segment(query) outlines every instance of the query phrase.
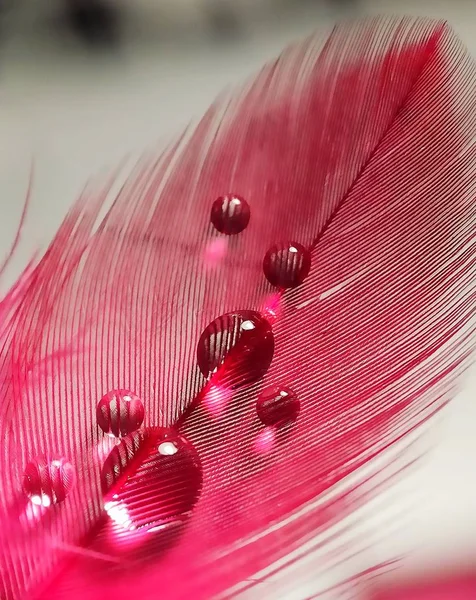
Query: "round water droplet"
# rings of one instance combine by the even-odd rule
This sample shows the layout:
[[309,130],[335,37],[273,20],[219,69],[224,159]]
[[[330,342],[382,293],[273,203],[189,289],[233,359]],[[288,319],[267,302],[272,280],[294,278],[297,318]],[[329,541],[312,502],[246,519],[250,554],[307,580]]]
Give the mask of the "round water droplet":
[[268,369],[272,361],[274,350],[274,338],[271,325],[261,314],[254,311],[241,311],[222,315],[210,323],[203,332],[198,343],[197,352],[198,365],[203,375],[207,378],[216,373],[214,382],[228,387],[239,387],[253,383],[262,377]]
[[135,432],[123,438],[119,444],[112,449],[103,466],[101,473],[101,483],[105,501],[105,509],[111,518],[126,529],[145,528],[149,531],[154,531],[185,518],[195,505],[200,495],[202,484],[202,472],[199,457],[193,445],[175,431],[169,429],[154,427]]
[[264,259],[263,264],[264,273],[269,282],[276,287],[285,288],[293,288],[301,284],[308,275],[311,267],[311,256],[309,251],[305,247],[297,243],[291,242],[289,243],[273,245],[267,252]]
[[44,457],[39,457],[26,466],[23,477],[23,490],[33,504],[45,507],[62,502],[73,488],[75,480],[75,470],[71,463],[63,458],[48,460]]
[[97,422],[100,428],[107,434],[117,437],[128,435],[140,427],[144,418],[144,407],[142,402],[136,394],[126,390],[114,390],[107,393],[100,401],[97,406],[96,412]]
[[294,421],[298,416],[300,409],[300,403],[298,398],[294,391],[289,388],[281,386],[274,386],[266,388],[262,391],[257,401],[256,408],[258,416],[262,423],[267,426],[281,426]]
[[247,227],[250,219],[250,208],[247,202],[239,196],[230,194],[217,198],[212,206],[211,215],[211,221],[215,228],[220,232],[228,235],[232,235],[240,233]]

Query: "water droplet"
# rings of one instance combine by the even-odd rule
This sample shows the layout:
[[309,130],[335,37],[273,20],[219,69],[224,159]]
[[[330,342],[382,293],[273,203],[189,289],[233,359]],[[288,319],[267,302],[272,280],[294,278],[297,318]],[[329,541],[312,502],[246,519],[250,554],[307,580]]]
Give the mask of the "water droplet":
[[309,251],[305,247],[297,243],[291,242],[289,243],[273,245],[267,252],[264,259],[263,264],[264,273],[269,282],[276,287],[285,288],[293,288],[301,284],[308,275],[311,267],[311,256]]
[[268,369],[272,361],[274,350],[274,338],[271,325],[261,314],[254,311],[240,311],[222,315],[210,323],[203,332],[198,343],[197,352],[198,365],[203,375],[208,378],[214,374],[214,384],[231,388],[235,388],[253,383],[262,377]]
[[138,429],[142,424],[144,417],[144,407],[142,402],[136,394],[126,390],[114,390],[107,393],[99,402],[96,410],[97,422],[100,428],[107,434],[119,437],[127,435]]
[[248,225],[250,218],[250,208],[247,202],[242,198],[238,196],[230,194],[217,198],[212,206],[211,215],[211,221],[215,228],[221,233],[232,235],[241,233]]
[[23,477],[23,490],[32,503],[36,505],[45,507],[62,502],[73,488],[75,481],[75,470],[71,463],[63,458],[59,459],[48,460],[44,457],[40,457],[27,464]]
[[111,519],[126,529],[146,528],[149,532],[181,520],[192,510],[200,495],[202,484],[202,472],[199,457],[193,445],[182,436],[170,429],[154,427],[135,432],[124,438],[113,449],[104,463],[101,473],[101,483],[104,496],[104,506]]
[[273,386],[267,388],[262,391],[257,401],[256,408],[258,416],[262,423],[267,426],[279,426],[284,425],[293,421],[297,418],[300,410],[300,403],[298,398],[294,391],[289,388],[281,386]]

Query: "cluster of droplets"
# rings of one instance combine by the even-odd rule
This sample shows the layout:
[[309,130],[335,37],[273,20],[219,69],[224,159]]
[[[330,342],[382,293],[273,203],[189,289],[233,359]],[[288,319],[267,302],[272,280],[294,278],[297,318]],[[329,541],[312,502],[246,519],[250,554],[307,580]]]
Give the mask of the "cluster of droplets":
[[202,483],[202,472],[199,458],[194,446],[175,430],[157,427],[141,427],[145,412],[143,403],[136,394],[125,390],[114,390],[106,394],[99,402],[97,408],[97,419],[99,427],[108,435],[113,435],[119,439],[106,459],[101,470],[101,486],[104,498],[104,508],[111,519],[122,528],[128,530],[143,529],[149,532],[157,531],[184,520],[193,508],[200,494]]
[[[97,424],[104,434],[117,440],[101,468],[101,485],[104,498],[104,507],[110,518],[126,530],[141,529],[155,531],[186,519],[199,499],[202,486],[202,470],[198,454],[192,444],[175,428],[143,427],[145,412],[143,401],[133,392],[122,388],[107,392],[95,407]],[[271,323],[263,314],[250,310],[242,310],[219,316],[206,327],[200,337],[197,348],[197,361],[200,371],[214,390],[235,390],[255,383],[265,375],[272,362],[275,343]],[[28,464],[24,472],[23,489],[31,504],[46,507],[63,502],[74,487],[75,471],[71,463],[63,458],[48,459],[40,457]],[[310,272],[311,262],[310,252],[299,243],[289,242],[272,245],[263,258],[263,272],[269,283],[281,290],[293,288],[301,284]],[[267,430],[283,427],[295,421],[300,411],[300,402],[294,391],[286,386],[270,386],[262,390],[256,402],[256,415]],[[218,198],[212,205],[210,219],[216,230],[223,235],[236,235],[244,231],[250,222],[251,212],[248,203],[238,195],[230,194]]]
[[[263,269],[265,277],[274,286],[281,289],[288,289],[296,287],[301,284],[309,274],[311,266],[311,255],[309,250],[299,243],[291,241],[277,244],[270,247],[263,258]],[[212,224],[218,232],[228,235],[235,235],[244,231],[250,222],[251,212],[249,204],[241,197],[233,193],[217,198],[212,206],[210,218]]]
[[[204,329],[199,341],[197,355],[199,368],[205,377],[213,376],[214,381],[231,388],[249,385],[264,376],[272,361],[274,350],[274,339],[271,324],[261,314],[251,311],[240,311],[233,313],[228,313],[217,318]],[[302,284],[309,274],[311,267],[311,255],[309,250],[299,243],[292,241],[272,245],[265,254],[263,261],[263,272],[270,284],[281,290],[294,288]],[[300,402],[295,392],[286,386],[269,386],[261,392],[256,403],[256,411],[259,419],[266,427],[282,427],[294,421],[298,416],[300,409]],[[248,203],[240,196],[230,194],[219,198],[212,204],[211,223],[221,233],[230,235],[242,232],[250,222],[251,212]]]
[[[115,438],[116,442],[103,464],[100,475],[105,511],[113,521],[123,529],[129,530],[142,529],[148,532],[156,531],[185,520],[198,500],[202,484],[202,471],[198,455],[193,445],[175,430],[157,427],[142,427],[145,411],[143,401],[134,393],[123,388],[107,392],[99,401],[96,408],[97,426],[108,436]],[[73,488],[75,477],[74,467],[64,459],[48,460],[42,457],[28,464],[24,472],[23,489],[32,504],[46,508],[64,501]]]

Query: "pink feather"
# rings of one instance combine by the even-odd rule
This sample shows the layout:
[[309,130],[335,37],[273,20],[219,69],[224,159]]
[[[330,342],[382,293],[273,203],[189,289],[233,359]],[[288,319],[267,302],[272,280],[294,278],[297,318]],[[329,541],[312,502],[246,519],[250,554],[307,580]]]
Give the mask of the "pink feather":
[[[475,309],[476,78],[473,61],[446,24],[429,20],[397,19],[339,25],[325,40],[315,36],[288,49],[243,88],[217,101],[199,122],[158,158],[143,159],[110,203],[113,181],[80,197],[37,266],[28,270],[0,305],[1,436],[5,443],[0,458],[0,547],[1,597],[84,598],[123,597],[130,592],[141,598],[210,598],[246,590],[282,568],[288,573],[282,585],[298,589],[302,578],[313,579],[299,566],[307,544],[367,499],[363,484],[382,474],[374,459],[422,424],[451,397],[456,379],[471,359]],[[112,490],[105,500],[101,487],[101,468],[114,443],[96,424],[96,405],[111,390],[130,390],[144,402],[146,427],[174,428],[171,433],[125,439],[121,444],[143,444],[133,462],[117,467],[122,483],[143,467],[140,511],[157,510],[144,461],[154,461],[155,444],[166,443],[164,457],[175,450],[179,433],[196,452],[169,481],[175,495],[187,494],[189,470],[201,464],[190,510],[180,519],[148,531],[126,527],[129,517]],[[216,356],[217,367],[207,379],[197,366],[197,345],[205,328],[219,316],[238,311],[255,311],[227,354]],[[42,481],[22,482],[24,469],[39,456],[68,460],[75,470],[75,486],[60,503],[30,503]],[[310,271],[301,286],[277,290],[263,274],[263,258],[273,244],[293,244],[310,254]],[[299,413],[292,424],[267,429],[256,414],[256,400],[269,385],[290,388],[299,400]],[[238,194],[251,208],[249,224],[241,233],[226,237],[209,222],[213,201],[226,194]],[[65,491],[65,476],[57,462],[42,474],[57,486],[49,494]],[[209,344],[222,344],[216,321]]]

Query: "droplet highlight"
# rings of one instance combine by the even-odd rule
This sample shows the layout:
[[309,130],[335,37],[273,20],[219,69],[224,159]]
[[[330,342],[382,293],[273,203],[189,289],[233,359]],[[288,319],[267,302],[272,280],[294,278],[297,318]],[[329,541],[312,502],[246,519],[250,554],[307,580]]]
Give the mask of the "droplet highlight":
[[291,241],[290,243],[278,244],[273,245],[267,252],[264,258],[263,265],[264,274],[270,283],[274,286],[281,288],[287,289],[296,287],[302,283],[309,274],[311,266],[311,255],[308,249],[300,244]]
[[254,442],[254,450],[259,454],[265,455],[272,452],[276,444],[276,431],[274,427],[266,427],[259,433]]
[[104,463],[101,473],[101,483],[104,496],[104,507],[110,518],[125,529],[133,530],[143,528],[151,532],[185,519],[193,509],[200,495],[202,484],[202,471],[199,457],[193,445],[184,437],[173,430],[155,427],[137,431],[125,437],[113,449]]
[[207,411],[212,417],[217,418],[224,414],[233,397],[233,390],[223,385],[218,385],[212,384],[207,387],[202,399],[202,403]]
[[274,386],[266,388],[262,391],[257,401],[256,408],[258,416],[262,423],[267,426],[282,426],[295,421],[299,414],[300,410],[300,403],[298,398],[294,391],[287,387],[281,386]]
[[226,255],[228,247],[228,239],[222,237],[210,240],[205,249],[204,256],[204,265],[206,269],[213,269],[219,266],[224,259]]
[[247,226],[250,220],[251,213],[248,203],[242,197],[231,194],[217,198],[214,202],[212,206],[210,219],[214,227],[221,233],[228,235],[235,235],[241,233]]
[[135,394],[126,390],[114,390],[107,393],[100,401],[97,406],[96,413],[97,423],[104,433],[117,437],[121,437],[129,434],[136,430],[141,426],[144,419],[144,407],[140,398]]
[[27,464],[23,477],[23,488],[24,492],[31,502],[37,506],[48,507],[63,502],[74,487],[75,479],[75,470],[72,464],[64,458],[57,458],[49,460],[44,457],[40,457]]
[[271,325],[268,320],[259,313],[254,311],[239,311],[225,314],[212,321],[205,329],[199,340],[197,348],[197,359],[200,370],[207,379],[213,376],[213,383],[223,388],[236,388],[256,382],[265,374],[271,363],[274,352],[274,337]]

